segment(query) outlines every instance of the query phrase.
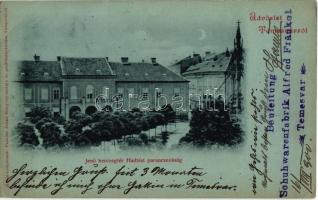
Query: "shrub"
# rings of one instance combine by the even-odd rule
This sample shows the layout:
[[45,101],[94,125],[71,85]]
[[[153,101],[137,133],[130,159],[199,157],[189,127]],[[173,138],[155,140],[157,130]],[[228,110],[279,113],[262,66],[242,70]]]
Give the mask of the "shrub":
[[102,140],[100,132],[97,132],[89,128],[85,130],[76,138],[72,138],[74,139],[74,144],[78,147],[89,146],[94,145],[92,146],[96,146],[100,145]]
[[175,112],[170,104],[165,105],[167,106],[163,106],[159,112],[164,115],[164,116],[166,123],[173,121],[176,119],[176,112]]
[[45,148],[50,147],[57,145],[59,146],[63,146],[66,141],[63,140],[61,136],[61,131],[56,123],[52,122],[45,122],[41,127],[39,131],[40,131],[40,136],[43,140],[43,145]]
[[141,133],[140,135],[139,133],[139,137],[144,144],[148,144],[148,137],[145,133]]
[[127,141],[126,139],[128,146],[142,146],[143,142],[140,138],[136,138],[132,137],[133,138],[127,138]]
[[41,126],[47,122],[51,122],[53,121],[49,118],[45,118],[47,117],[40,119],[35,125],[35,126],[39,131],[41,127]]
[[[159,112],[140,112],[140,110],[134,108],[132,112],[110,112],[98,111],[91,115],[91,116],[77,111],[73,113],[71,119],[67,122],[62,116],[58,115],[52,117],[49,109],[42,107],[34,107],[30,114],[32,123],[35,123],[36,129],[40,132],[40,136],[43,140],[43,146],[46,148],[57,145],[65,147],[66,145],[75,146],[84,146],[97,145],[101,144],[101,141],[108,141],[116,139],[120,139],[128,135],[140,134],[142,130],[145,131],[152,129],[160,125],[166,125],[169,119],[175,118],[175,113],[170,105]],[[147,144],[150,138],[146,138],[141,134],[137,141],[130,141],[130,144],[139,144],[139,142]],[[59,128],[63,125],[63,128]]]
[[168,132],[164,131],[165,132],[162,132],[161,136],[162,144],[166,144],[169,138],[169,136]]
[[91,123],[92,121],[93,123],[93,118],[89,115],[82,113],[78,111],[77,111],[73,113],[72,118],[82,125],[82,127],[83,127]]
[[54,116],[52,120],[57,123],[63,125],[65,125],[66,121],[66,119],[62,116],[59,114],[55,116]]
[[133,107],[135,108],[132,108],[131,112],[141,112],[139,108]]
[[102,110],[106,112],[112,112],[113,110],[111,106],[110,105],[106,105]]
[[25,144],[33,146],[37,146],[39,145],[39,141],[37,135],[35,134],[34,127],[31,125],[26,124],[22,123],[19,123],[17,126],[17,127],[19,138],[20,142],[19,140],[20,145],[25,145]]
[[36,106],[32,108],[30,113],[29,116],[30,116],[30,120],[32,123],[36,123],[37,122],[43,118],[51,118],[51,113],[49,109],[50,108],[44,107],[42,107]]
[[192,118],[190,122],[190,128],[189,132],[184,137],[180,139],[179,143],[192,143],[197,146],[204,146],[208,144],[233,145],[242,142],[242,131],[238,123],[230,119],[228,112],[222,111],[210,111],[206,110],[200,111],[197,109],[192,112]]

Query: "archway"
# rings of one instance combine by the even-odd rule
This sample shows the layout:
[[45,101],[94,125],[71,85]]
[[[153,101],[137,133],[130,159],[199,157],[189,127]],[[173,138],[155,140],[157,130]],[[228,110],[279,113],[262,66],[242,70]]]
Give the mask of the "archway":
[[85,111],[86,114],[91,115],[97,111],[96,107],[94,106],[88,106]]
[[69,111],[69,118],[73,118],[73,114],[78,111],[81,112],[81,111],[80,107],[76,106],[72,106]]

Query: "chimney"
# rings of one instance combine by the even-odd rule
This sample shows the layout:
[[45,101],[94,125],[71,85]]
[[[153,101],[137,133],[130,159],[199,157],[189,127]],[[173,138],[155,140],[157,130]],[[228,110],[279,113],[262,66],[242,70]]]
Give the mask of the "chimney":
[[128,57],[121,57],[122,64],[126,65],[130,64],[128,62]]
[[202,62],[202,58],[201,58],[200,54],[193,53],[193,64],[201,63]]
[[61,56],[57,56],[57,61],[60,61],[61,60]]
[[193,57],[199,57],[201,55],[199,54],[193,53]]
[[33,57],[35,62],[41,61],[40,60],[40,56],[39,56],[35,54],[34,55]]
[[227,47],[226,52],[226,57],[229,57],[230,55],[230,53]]
[[107,62],[109,61],[109,57],[107,57],[105,58]]
[[211,51],[207,51],[205,52],[206,56],[207,56],[211,54]]
[[151,61],[153,65],[157,65],[156,58],[154,57],[150,59],[152,60]]

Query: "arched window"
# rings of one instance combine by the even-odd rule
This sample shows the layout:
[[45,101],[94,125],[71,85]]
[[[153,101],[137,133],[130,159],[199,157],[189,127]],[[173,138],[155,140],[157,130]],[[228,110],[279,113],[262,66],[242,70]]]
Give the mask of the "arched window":
[[87,99],[92,99],[93,98],[94,88],[92,85],[88,85],[86,88],[86,95]]
[[156,98],[162,97],[161,96],[162,92],[162,88],[155,88],[155,90]]
[[149,89],[147,88],[143,88],[142,91],[142,100],[147,100],[149,95]]
[[77,99],[77,87],[76,86],[72,86],[70,89],[70,98],[73,99]]
[[104,97],[108,99],[109,97],[109,87],[108,86],[104,86],[103,89],[102,94],[106,96]]
[[60,97],[60,89],[58,88],[53,88],[53,98],[54,100],[58,100]]

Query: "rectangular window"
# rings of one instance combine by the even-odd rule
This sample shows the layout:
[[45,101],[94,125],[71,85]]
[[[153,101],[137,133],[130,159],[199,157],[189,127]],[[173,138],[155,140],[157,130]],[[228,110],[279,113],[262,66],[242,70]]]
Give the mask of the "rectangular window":
[[93,98],[93,94],[92,93],[88,93],[87,95],[87,99],[92,99]]
[[134,94],[134,88],[129,88],[128,90],[128,94]]
[[117,94],[118,98],[123,98],[124,90],[123,88],[118,88],[117,90]]
[[143,88],[142,91],[142,100],[144,100],[148,99],[149,89],[147,88]]
[[109,87],[107,86],[105,86],[102,88],[102,92],[103,98],[100,98],[101,104],[103,105],[107,105],[105,104],[110,102],[110,100],[109,95],[110,97],[109,92]]
[[162,93],[162,89],[160,88],[155,88],[156,97],[159,98],[160,97]]
[[48,88],[41,88],[41,100],[48,100]]
[[70,89],[70,93],[71,99],[77,99],[77,87],[76,86],[72,86]]
[[180,96],[180,88],[174,88],[174,96],[176,97]]
[[86,96],[88,100],[89,100],[93,99],[94,95],[94,87],[92,85],[88,85],[86,88]]
[[60,89],[58,88],[54,88],[53,91],[53,98],[54,100],[58,100],[60,97]]
[[106,98],[110,97],[109,96],[109,88],[110,87],[107,86],[103,87],[103,89],[102,94],[105,95]]
[[25,88],[24,90],[24,94],[25,100],[31,100],[32,98],[32,88]]

